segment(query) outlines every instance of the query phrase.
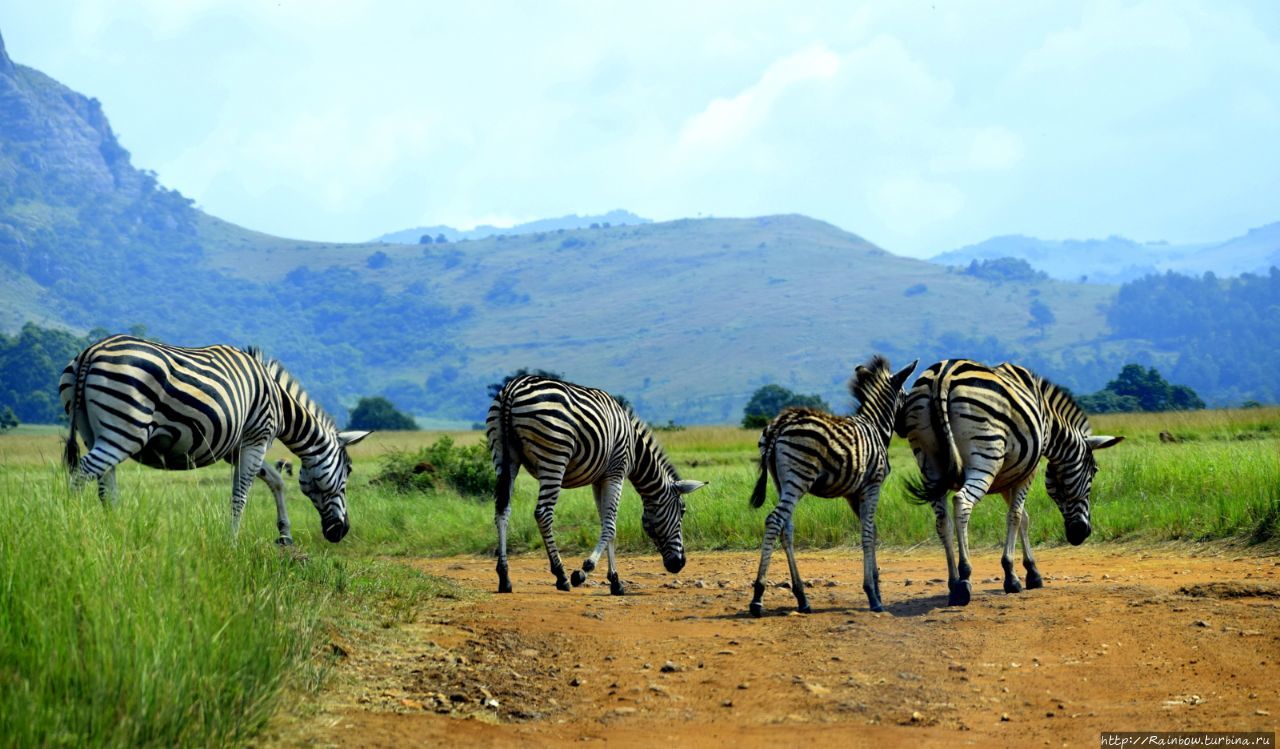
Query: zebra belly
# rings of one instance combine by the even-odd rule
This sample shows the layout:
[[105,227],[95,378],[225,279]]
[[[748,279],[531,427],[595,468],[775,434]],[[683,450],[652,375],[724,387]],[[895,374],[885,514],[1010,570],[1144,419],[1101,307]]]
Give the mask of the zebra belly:
[[166,431],[159,429],[133,458],[139,462],[150,467],[168,470],[186,470],[211,465],[219,461],[221,457],[210,454],[207,450],[193,451],[174,439],[173,435]]

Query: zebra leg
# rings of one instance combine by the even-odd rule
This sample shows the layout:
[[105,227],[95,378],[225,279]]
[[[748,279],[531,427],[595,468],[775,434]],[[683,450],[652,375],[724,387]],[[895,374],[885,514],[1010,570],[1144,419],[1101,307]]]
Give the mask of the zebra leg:
[[[601,556],[613,542],[616,534],[616,516],[622,488],[623,474],[607,477],[592,485],[598,513],[601,523],[601,533],[596,546],[588,557],[583,562],[580,570],[575,570],[571,576],[571,582],[574,587],[580,586],[586,581],[588,574],[594,570]],[[611,574],[616,572],[611,562],[609,570]]]
[[763,615],[763,607],[762,600],[772,553],[779,536],[789,524],[796,497],[793,493],[793,487],[788,484],[782,484],[783,488],[778,504],[766,519],[761,557],[756,581],[753,586],[753,597],[749,607],[752,616],[759,617]]
[[954,544],[954,524],[950,515],[948,504],[945,497],[931,504],[935,515],[935,523],[936,531],[944,548],[948,572],[948,606],[965,605],[968,601],[968,597],[959,577],[956,560],[953,548]]
[[233,484],[231,502],[231,535],[233,541],[237,538],[241,517],[251,485],[261,470],[268,445],[263,443],[244,445],[237,454],[233,474]]
[[610,594],[617,596],[624,595],[625,591],[620,579],[620,577],[616,570],[615,561],[615,541],[611,540],[608,545],[607,552],[608,568],[609,570],[607,578],[610,584]]
[[1006,537],[1001,560],[1002,567],[1005,573],[1004,584],[1004,592],[1009,593],[1018,593],[1022,591],[1022,584],[1014,571],[1013,562],[1013,554],[1016,548],[1019,527],[1024,510],[1025,499],[1030,485],[1028,481],[1022,485],[1003,492],[1008,508],[1006,520]]
[[112,467],[105,471],[98,481],[98,495],[100,500],[105,504],[109,504],[114,505],[118,503],[119,495],[116,480],[116,468]]
[[807,599],[804,583],[798,570],[793,547],[794,527],[794,518],[789,516],[784,532],[784,548],[786,553],[792,584],[792,589],[797,601],[797,610],[802,613],[811,613],[811,607]]
[[268,463],[264,462],[256,475],[265,482],[272,491],[276,503],[278,536],[276,543],[282,546],[289,546],[294,544],[291,534],[291,524],[287,514],[285,495],[286,488],[283,478],[277,470]]
[[970,602],[972,587],[970,580],[972,569],[969,560],[968,537],[968,526],[971,512],[977,500],[984,496],[990,485],[990,478],[984,475],[976,475],[971,471],[966,478],[966,482],[953,498],[954,521],[956,528],[956,536],[958,556],[957,567],[958,576],[954,585],[950,584],[949,605],[966,605]]
[[[515,482],[519,467],[519,459],[512,455],[508,477],[508,484],[505,488],[507,500],[506,506],[498,511],[498,504],[495,500],[495,524],[497,531],[498,539],[496,571],[499,579],[498,586],[498,593],[512,593],[512,585],[509,577],[508,556],[507,550],[508,544],[508,527],[514,496]],[[500,480],[503,474],[500,454],[495,460],[495,468]]]
[[511,513],[511,502],[500,512],[495,512],[495,523],[498,534],[497,565],[496,570],[499,577],[498,593],[512,593],[512,587],[509,576],[507,548],[508,530],[508,524]]
[[1042,588],[1044,584],[1043,578],[1039,572],[1033,555],[1029,535],[1029,515],[1024,505],[1021,514],[1019,532],[1023,549],[1023,565],[1026,572],[1026,589],[1032,589]]
[[870,610],[874,612],[884,611],[879,588],[879,574],[876,557],[877,535],[875,517],[881,486],[877,484],[867,488],[860,498],[851,496],[848,500],[860,519],[863,557],[863,588],[868,600]]
[[556,589],[563,591],[571,590],[570,582],[566,576],[561,558],[553,534],[554,512],[560,489],[562,475],[562,471],[557,475],[540,477],[540,486],[539,497],[533,513],[547,551],[551,572],[556,578]]

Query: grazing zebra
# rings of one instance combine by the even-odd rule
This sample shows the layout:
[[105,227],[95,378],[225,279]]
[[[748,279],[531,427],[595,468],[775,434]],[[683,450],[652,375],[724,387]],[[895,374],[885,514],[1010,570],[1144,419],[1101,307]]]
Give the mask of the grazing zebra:
[[614,596],[625,593],[615,567],[615,522],[624,479],[629,479],[643,501],[642,526],[661,552],[666,570],[676,574],[686,565],[682,539],[683,496],[705,485],[699,481],[681,480],[644,422],[604,391],[537,376],[527,375],[510,380],[502,389],[487,412],[487,438],[498,476],[495,517],[498,534],[497,567],[500,592],[511,592],[507,555],[507,528],[515,479],[522,464],[539,481],[540,489],[534,513],[559,590],[571,589],[553,535],[554,507],[561,489],[592,485],[602,529],[595,549],[572,574],[572,586],[582,585],[602,554],[607,551],[609,588]]
[[[1014,571],[1013,560],[1017,534],[1021,537],[1027,588],[1040,588],[1044,584],[1032,554],[1025,501],[1041,456],[1047,458],[1046,490],[1063,515],[1067,540],[1077,546],[1090,535],[1090,489],[1098,467],[1092,452],[1118,444],[1124,437],[1092,435],[1087,416],[1066,391],[1022,367],[1006,363],[993,368],[964,359],[940,361],[923,372],[910,391],[900,413],[897,433],[909,439],[923,478],[911,489],[919,500],[931,504],[936,517],[936,529],[946,551],[950,605],[967,605],[971,592],[967,531],[970,514],[975,503],[988,493],[1002,493],[1008,506],[1002,563],[1006,593],[1021,592],[1022,585]],[[947,520],[946,494],[955,489],[952,512],[959,559],[958,567],[952,552],[952,523]]]
[[[345,447],[362,439],[370,432],[338,432],[332,421],[278,362],[263,357],[255,348],[245,351],[223,345],[200,348],[180,348],[118,334],[89,346],[69,363],[60,377],[59,392],[71,426],[63,459],[76,484],[96,478],[100,498],[116,498],[115,467],[129,457],[154,468],[181,470],[205,466],[224,460],[236,465],[231,502],[231,531],[235,536],[251,483],[256,475],[268,483],[276,497],[280,543],[292,544],[291,529],[284,502],[284,484],[278,472],[263,461],[270,444],[277,438],[300,458],[299,485],[320,513],[324,538],[336,543],[350,530],[344,490],[352,467]],[[80,458],[76,433],[82,434],[89,451]]]
[[844,497],[860,520],[863,555],[864,589],[872,611],[883,611],[878,585],[875,514],[882,485],[890,470],[886,451],[892,435],[895,416],[903,394],[902,386],[916,366],[916,361],[894,374],[885,358],[877,355],[864,365],[858,365],[848,387],[860,404],[856,415],[846,418],[807,408],[787,408],[765,427],[760,439],[760,475],[750,501],[754,508],[764,504],[768,474],[772,472],[780,501],[766,520],[762,553],[750,608],[752,616],[762,616],[765,581],[775,542],[781,532],[791,574],[792,588],[800,613],[811,611],[793,553],[793,508],[805,493],[825,498]]

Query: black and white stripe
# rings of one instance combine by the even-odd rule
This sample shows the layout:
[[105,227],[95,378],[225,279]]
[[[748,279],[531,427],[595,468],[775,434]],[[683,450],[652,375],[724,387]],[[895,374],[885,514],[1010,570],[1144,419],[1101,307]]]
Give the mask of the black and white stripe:
[[572,576],[572,585],[582,585],[603,553],[607,553],[611,592],[618,596],[624,592],[615,567],[616,516],[624,479],[630,480],[643,501],[643,528],[661,551],[667,571],[678,572],[686,565],[682,537],[683,496],[704,485],[700,482],[680,479],[646,424],[606,392],[537,376],[520,376],[508,382],[492,403],[487,416],[487,438],[498,476],[495,517],[498,534],[497,567],[500,592],[511,592],[507,555],[507,527],[515,478],[522,465],[538,480],[540,487],[534,514],[545,545],[557,588],[570,589],[553,535],[554,508],[561,489],[592,485],[602,529],[595,549]]
[[[938,534],[946,551],[951,605],[967,605],[971,592],[967,526],[974,504],[988,493],[1002,493],[1008,505],[1006,538],[1002,558],[1005,591],[1011,593],[1023,590],[1012,563],[1017,536],[1021,536],[1028,589],[1044,585],[1032,556],[1025,500],[1041,457],[1047,458],[1046,489],[1063,514],[1067,541],[1076,546],[1090,536],[1090,492],[1097,465],[1092,451],[1113,446],[1124,438],[1093,435],[1086,415],[1065,391],[1020,366],[1004,363],[992,369],[971,360],[942,360],[926,370],[914,384],[903,405],[898,432],[909,439],[922,475],[922,483],[912,490],[922,502],[932,503]],[[951,519],[948,523],[947,492],[954,490]],[[951,549],[954,529],[959,559],[958,566]]]
[[768,476],[771,471],[779,496],[778,504],[766,519],[762,553],[749,611],[755,616],[763,615],[762,599],[771,555],[778,536],[782,534],[791,576],[792,589],[801,613],[811,611],[793,553],[793,512],[796,504],[805,493],[825,498],[844,497],[861,522],[864,575],[863,587],[872,611],[883,611],[878,585],[875,514],[881,487],[890,470],[887,454],[897,410],[903,394],[902,385],[916,367],[916,361],[894,374],[885,358],[878,356],[857,367],[848,387],[861,404],[853,417],[842,417],[811,409],[793,408],[782,411],[764,430],[760,439],[760,475],[750,503],[759,508],[765,500]]
[[[89,346],[68,364],[60,378],[59,393],[72,425],[63,458],[76,483],[97,479],[100,497],[116,497],[115,467],[129,457],[154,468],[181,470],[211,465],[224,459],[236,466],[231,503],[232,531],[235,535],[253,477],[263,477],[276,496],[280,542],[291,543],[291,529],[284,502],[284,484],[278,472],[263,462],[273,439],[278,439],[300,458],[299,483],[321,515],[324,537],[335,543],[350,529],[344,493],[351,466],[345,447],[364,438],[369,432],[338,432],[333,422],[278,362],[264,358],[257,350],[245,351],[222,344],[203,348],[180,348],[117,334]],[[89,451],[80,458],[76,434],[82,435]]]

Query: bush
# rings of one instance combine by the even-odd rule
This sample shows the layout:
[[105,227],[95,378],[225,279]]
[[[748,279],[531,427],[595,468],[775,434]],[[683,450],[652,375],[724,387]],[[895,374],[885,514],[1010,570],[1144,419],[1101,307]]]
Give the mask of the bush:
[[398,410],[388,399],[379,396],[361,398],[357,405],[349,412],[348,429],[394,431],[413,431],[419,428],[412,417]]
[[489,451],[485,445],[479,444],[458,448],[450,437],[442,436],[432,444],[417,451],[394,450],[383,456],[379,473],[372,481],[400,492],[433,492],[449,488],[464,496],[479,498],[491,498],[496,488],[496,476]]
[[762,428],[784,409],[790,407],[804,407],[830,411],[828,404],[818,395],[801,395],[774,383],[757,389],[744,409],[744,417],[742,423],[743,428]]

